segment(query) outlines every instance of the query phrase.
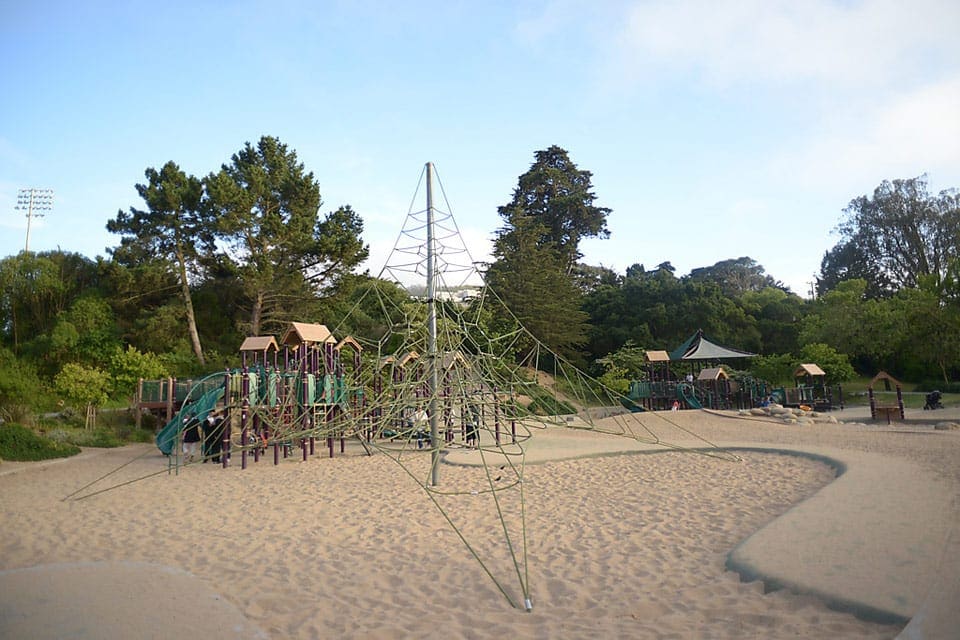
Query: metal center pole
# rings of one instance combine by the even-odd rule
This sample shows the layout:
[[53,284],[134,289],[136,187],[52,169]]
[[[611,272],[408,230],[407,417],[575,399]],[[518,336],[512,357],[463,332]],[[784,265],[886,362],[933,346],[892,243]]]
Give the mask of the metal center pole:
[[432,163],[427,162],[426,167],[427,225],[427,288],[428,310],[428,367],[429,385],[428,389],[429,397],[429,415],[431,439],[431,486],[439,486],[440,442],[438,424],[438,402],[437,398],[438,380],[437,353],[437,329],[435,300],[436,294],[436,282],[434,258],[434,227],[432,187],[432,176],[433,170]]

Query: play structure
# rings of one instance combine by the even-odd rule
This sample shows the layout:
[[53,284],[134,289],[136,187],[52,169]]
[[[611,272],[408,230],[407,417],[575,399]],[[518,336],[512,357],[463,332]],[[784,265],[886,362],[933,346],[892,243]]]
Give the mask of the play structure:
[[646,379],[632,381],[627,396],[621,399],[622,405],[632,411],[654,410],[659,411],[673,408],[675,402],[678,409],[749,409],[772,401],[787,407],[806,407],[813,410],[826,411],[843,407],[842,388],[826,384],[826,373],[817,364],[800,364],[794,372],[795,386],[773,388],[766,381],[747,376],[733,380],[721,363],[752,357],[756,354],[719,345],[704,337],[702,330],[698,331],[672,352],[651,350],[644,353]]
[[721,346],[704,337],[700,329],[674,351],[651,350],[644,353],[646,379],[632,381],[626,398],[621,403],[633,411],[671,409],[676,401],[682,409],[740,409],[754,407],[769,393],[766,383],[749,378],[734,381],[718,362],[751,357],[757,354]]
[[816,411],[829,411],[835,408],[843,409],[843,396],[841,385],[831,385],[826,384],[826,374],[818,365],[811,363],[799,364],[793,375],[796,384],[792,387],[780,387],[772,390],[771,396],[774,401],[786,407],[806,407]]
[[[889,425],[893,420],[903,421],[905,416],[901,383],[885,371],[880,371],[871,381],[868,386],[868,394],[872,420],[885,420]],[[878,394],[874,387],[882,381],[886,394],[882,396]],[[895,390],[895,402],[886,397],[891,391],[891,385]]]
[[[495,444],[506,438],[512,443],[530,436],[527,432],[518,436],[516,416],[503,405],[511,398],[472,374],[471,368],[461,352],[447,352],[438,360],[439,393],[432,397],[428,390],[427,368],[416,350],[365,360],[361,344],[350,336],[337,340],[325,325],[292,322],[278,342],[273,336],[248,337],[240,347],[243,367],[209,375],[186,386],[176,381],[141,381],[140,389],[185,390],[179,395],[167,392],[162,410],[174,413],[156,437],[157,447],[177,465],[187,462],[179,458],[181,437],[190,421],[215,423],[204,436],[204,457],[215,457],[224,468],[238,457],[241,468],[271,451],[274,465],[296,452],[305,460],[316,453],[320,441],[330,457],[344,452],[347,439],[356,440],[366,449],[375,442],[430,448],[433,438],[427,421],[436,414],[443,443],[467,445],[468,436],[484,425],[491,431]],[[141,396],[140,410],[156,410],[158,403],[152,396]]]

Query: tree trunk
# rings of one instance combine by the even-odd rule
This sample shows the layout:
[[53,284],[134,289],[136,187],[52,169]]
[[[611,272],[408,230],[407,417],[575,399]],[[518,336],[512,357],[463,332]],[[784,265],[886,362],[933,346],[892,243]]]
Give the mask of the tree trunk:
[[179,273],[181,284],[181,293],[184,301],[189,334],[194,353],[201,365],[205,365],[205,361],[196,324],[196,320],[187,278],[185,260],[179,252],[177,256],[178,259]]
[[254,298],[251,316],[250,336],[259,336],[262,317],[264,294],[262,291],[257,291]]

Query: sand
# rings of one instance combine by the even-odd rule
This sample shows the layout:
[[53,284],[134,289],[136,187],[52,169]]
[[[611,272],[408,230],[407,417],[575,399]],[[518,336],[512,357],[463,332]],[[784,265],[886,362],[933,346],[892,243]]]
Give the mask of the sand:
[[[429,453],[411,452],[402,458],[410,474],[385,455],[366,457],[354,446],[344,456],[262,461],[246,470],[196,464],[168,476],[166,459],[151,445],[133,445],[113,450],[88,449],[75,458],[53,463],[3,463],[0,473],[0,637],[9,638],[495,638],[894,638],[904,630],[906,618],[882,623],[830,608],[824,593],[766,589],[761,575],[747,582],[727,567],[731,554],[804,510],[843,514],[845,497],[830,497],[829,488],[838,486],[837,469],[821,460],[773,452],[739,451],[739,463],[683,452],[614,455],[609,436],[553,429],[535,433],[523,476],[523,504],[517,487],[496,492],[515,546],[527,539],[526,594],[512,561],[482,467],[443,464],[440,487],[457,493],[437,500],[485,566],[479,563],[419,483],[429,475]],[[938,480],[928,489],[957,512],[960,483],[960,431],[935,431],[928,425],[830,425],[788,426],[696,412],[680,412],[668,418],[715,442],[785,450],[811,448],[848,454],[865,472],[889,459],[912,465]],[[80,500],[63,498],[121,465],[127,465],[79,495],[154,473],[158,475]],[[682,439],[667,423],[648,415],[644,419],[666,438]],[[858,534],[883,554],[885,541]],[[925,569],[920,578],[936,585],[938,571]],[[525,532],[517,526],[521,505],[527,519]],[[922,611],[928,600],[918,598],[911,608]],[[532,599],[532,612],[523,611],[524,597]],[[896,508],[883,513],[896,524]],[[509,484],[510,473],[494,469]]]

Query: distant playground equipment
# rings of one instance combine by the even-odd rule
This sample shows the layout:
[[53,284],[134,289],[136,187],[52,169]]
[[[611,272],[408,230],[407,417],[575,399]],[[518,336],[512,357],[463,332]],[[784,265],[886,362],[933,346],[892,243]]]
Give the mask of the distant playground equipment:
[[837,407],[843,410],[843,400],[842,389],[840,385],[829,386],[826,382],[826,374],[817,364],[806,363],[798,365],[793,374],[795,382],[795,387],[781,387],[773,389],[771,395],[774,401],[786,407],[808,407],[816,411],[829,411]]
[[[880,371],[871,381],[868,386],[868,393],[872,420],[876,420],[885,418],[888,425],[893,420],[905,420],[904,407],[901,383],[884,371]],[[895,386],[896,396],[896,404],[882,401],[875,392],[874,387],[882,380],[886,392],[891,392],[891,385]]]
[[[749,378],[733,381],[722,366],[708,366],[696,370],[697,365],[714,364],[722,360],[750,358],[755,354],[718,345],[704,337],[702,330],[698,331],[672,352],[661,350],[651,350],[644,353],[646,379],[632,381],[627,396],[620,402],[631,411],[650,410],[664,410],[673,408],[676,401],[681,409],[744,409],[757,406],[769,393],[766,383]],[[670,364],[689,365],[688,373],[677,376]]]

